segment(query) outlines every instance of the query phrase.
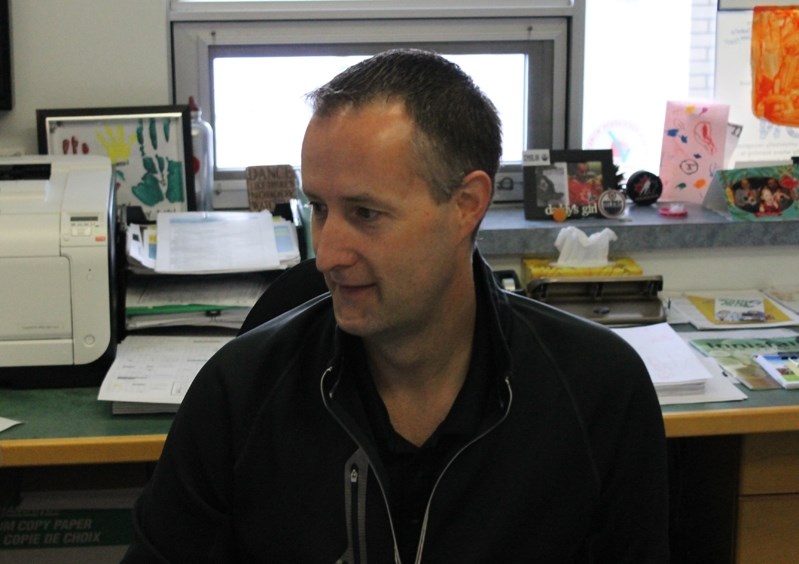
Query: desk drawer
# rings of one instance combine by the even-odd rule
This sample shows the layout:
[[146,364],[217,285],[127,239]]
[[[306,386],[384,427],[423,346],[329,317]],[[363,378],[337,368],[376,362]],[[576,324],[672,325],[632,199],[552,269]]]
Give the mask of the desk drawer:
[[799,514],[799,495],[759,495],[739,497],[736,560],[737,564],[794,564],[799,561],[799,544],[796,539],[796,525]]
[[799,433],[794,432],[751,435],[743,436],[740,484],[740,494],[745,496],[762,494],[799,493]]

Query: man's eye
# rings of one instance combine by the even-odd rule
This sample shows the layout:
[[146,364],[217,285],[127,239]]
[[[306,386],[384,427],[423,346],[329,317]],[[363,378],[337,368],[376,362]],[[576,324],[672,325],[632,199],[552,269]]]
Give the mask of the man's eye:
[[358,217],[365,220],[373,220],[380,216],[380,212],[368,208],[358,207],[355,212]]
[[311,210],[314,215],[324,215],[327,209],[325,205],[319,202],[311,201],[306,204]]

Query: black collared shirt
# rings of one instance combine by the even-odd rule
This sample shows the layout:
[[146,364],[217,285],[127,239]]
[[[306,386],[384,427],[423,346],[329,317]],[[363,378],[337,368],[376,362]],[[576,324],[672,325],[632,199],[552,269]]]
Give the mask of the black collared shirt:
[[368,426],[375,440],[380,458],[388,477],[387,492],[402,561],[414,561],[425,510],[437,478],[455,453],[477,434],[492,396],[491,375],[491,354],[485,320],[487,314],[485,305],[478,305],[471,361],[465,382],[445,419],[423,445],[418,447],[404,438],[392,428],[387,410],[372,380],[359,339],[348,339],[344,355],[350,358],[348,363],[357,379],[360,396]]

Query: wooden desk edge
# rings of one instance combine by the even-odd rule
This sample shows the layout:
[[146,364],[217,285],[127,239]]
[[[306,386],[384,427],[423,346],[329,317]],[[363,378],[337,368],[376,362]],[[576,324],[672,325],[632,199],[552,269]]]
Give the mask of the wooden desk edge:
[[763,407],[740,409],[724,409],[720,410],[668,412],[663,414],[667,437],[672,438],[780,432],[799,431],[799,405],[794,406]]
[[[160,456],[167,434],[88,437],[82,438],[12,439],[0,440],[0,467],[52,466],[57,465],[144,462],[156,462]],[[672,438],[795,431],[799,431],[799,405],[793,406],[769,407],[699,411],[686,411],[668,412],[663,414],[667,437]]]
[[75,438],[19,439],[0,440],[0,467],[50,466],[57,465],[135,462],[152,462],[158,460],[167,434],[148,435],[110,436]]

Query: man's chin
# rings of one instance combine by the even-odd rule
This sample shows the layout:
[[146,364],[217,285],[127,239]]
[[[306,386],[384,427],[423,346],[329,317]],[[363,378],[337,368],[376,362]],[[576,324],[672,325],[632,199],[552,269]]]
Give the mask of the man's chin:
[[338,328],[347,333],[355,336],[362,337],[369,333],[368,328],[367,330],[368,325],[363,317],[335,310],[335,317]]
[[361,325],[357,324],[349,324],[345,322],[343,323],[337,321],[338,328],[344,332],[348,334],[353,336],[362,338],[370,336],[372,332],[368,330]]

